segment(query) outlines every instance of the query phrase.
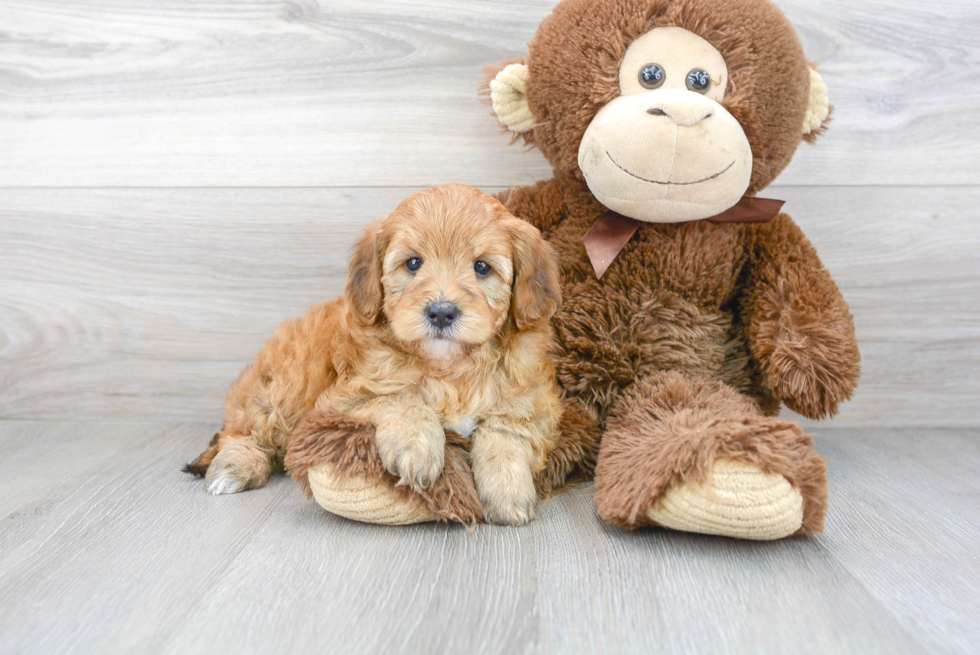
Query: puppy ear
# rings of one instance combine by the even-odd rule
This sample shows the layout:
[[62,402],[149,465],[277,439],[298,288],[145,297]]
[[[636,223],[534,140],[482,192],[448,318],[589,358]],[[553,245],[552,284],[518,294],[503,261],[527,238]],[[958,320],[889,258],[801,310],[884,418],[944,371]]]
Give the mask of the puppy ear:
[[380,317],[383,305],[383,290],[381,281],[382,265],[385,247],[381,234],[381,220],[367,228],[352,249],[349,266],[349,275],[345,293],[347,301],[361,320],[367,323],[374,323]]
[[510,217],[514,257],[514,274],[511,311],[518,330],[523,330],[543,325],[554,315],[561,303],[560,277],[557,257],[550,245],[543,239],[538,229],[519,219]]

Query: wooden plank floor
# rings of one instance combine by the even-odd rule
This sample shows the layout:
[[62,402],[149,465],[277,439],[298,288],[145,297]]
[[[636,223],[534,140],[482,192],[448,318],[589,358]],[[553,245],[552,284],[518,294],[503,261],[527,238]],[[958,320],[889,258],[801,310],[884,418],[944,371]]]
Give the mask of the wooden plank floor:
[[215,426],[203,423],[39,422],[0,422],[5,457],[0,462],[0,652],[199,653],[228,652],[540,653],[623,652],[970,653],[980,636],[980,479],[974,474],[980,448],[977,430],[830,429],[817,437],[818,450],[830,461],[832,500],[826,533],[812,538],[756,543],[648,529],[629,533],[601,522],[594,513],[591,485],[575,489],[548,503],[537,522],[521,529],[481,526],[474,530],[436,525],[391,528],[353,523],[324,513],[282,475],[262,490],[214,498],[178,467],[200,449]]

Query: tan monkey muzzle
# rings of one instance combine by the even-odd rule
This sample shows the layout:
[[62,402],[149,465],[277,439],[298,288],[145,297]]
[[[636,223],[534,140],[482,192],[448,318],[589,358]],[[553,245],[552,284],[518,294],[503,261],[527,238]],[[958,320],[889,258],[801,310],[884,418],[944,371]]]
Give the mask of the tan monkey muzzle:
[[622,215],[646,222],[670,223],[704,219],[718,214],[736,204],[748,188],[752,169],[752,152],[744,132],[734,117],[719,103],[698,93],[677,89],[661,89],[619,97],[607,104],[590,123],[580,145],[578,162],[590,189],[601,203]]

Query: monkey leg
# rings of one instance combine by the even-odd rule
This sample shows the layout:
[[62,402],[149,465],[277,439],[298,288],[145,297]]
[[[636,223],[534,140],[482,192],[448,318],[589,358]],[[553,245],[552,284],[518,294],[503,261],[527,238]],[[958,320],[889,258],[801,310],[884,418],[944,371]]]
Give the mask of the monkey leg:
[[671,372],[635,383],[613,409],[601,443],[595,478],[595,500],[601,518],[629,529],[651,524],[679,530],[749,539],[767,540],[822,530],[827,494],[825,462],[813,451],[811,439],[795,424],[762,415],[754,403],[723,382]]
[[447,433],[444,470],[432,487],[416,492],[405,486],[396,486],[397,479],[384,470],[376,448],[374,426],[334,411],[314,409],[304,418],[290,439],[285,460],[286,470],[308,496],[330,512],[357,521],[390,525],[399,525],[435,521],[445,521],[473,524],[484,519],[467,456],[468,443],[454,433]]

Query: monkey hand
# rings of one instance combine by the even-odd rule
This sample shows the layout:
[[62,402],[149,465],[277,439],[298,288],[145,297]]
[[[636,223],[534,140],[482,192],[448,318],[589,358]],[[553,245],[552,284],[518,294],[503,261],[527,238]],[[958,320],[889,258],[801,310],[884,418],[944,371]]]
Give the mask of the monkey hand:
[[764,384],[791,409],[812,420],[835,415],[839,404],[852,396],[860,374],[860,357],[850,313],[839,294],[834,294],[826,304],[806,304],[800,296],[786,292],[791,285],[778,284],[767,294],[770,306],[765,319],[754,322],[750,331],[753,352],[760,364]]

